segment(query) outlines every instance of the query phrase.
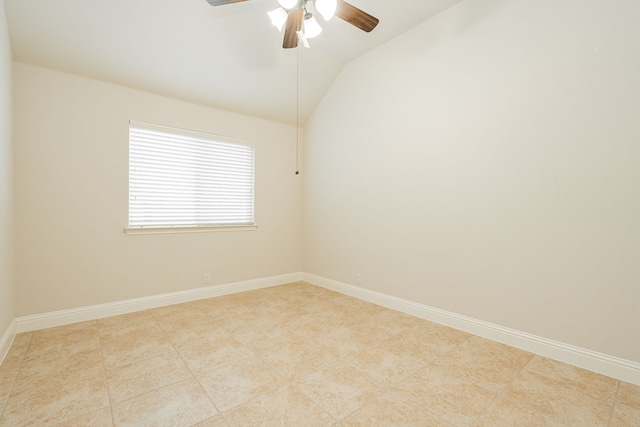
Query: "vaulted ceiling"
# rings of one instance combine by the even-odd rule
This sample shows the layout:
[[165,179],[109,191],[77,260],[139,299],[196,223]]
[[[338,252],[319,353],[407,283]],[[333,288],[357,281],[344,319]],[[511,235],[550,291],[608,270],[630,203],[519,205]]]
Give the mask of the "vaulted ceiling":
[[277,121],[294,124],[298,115],[301,124],[306,121],[344,66],[353,59],[462,0],[350,0],[352,4],[380,19],[380,25],[370,33],[366,33],[336,18],[328,22],[318,19],[324,30],[320,36],[310,41],[312,48],[282,49],[282,33],[272,26],[266,13],[278,6],[277,0],[253,0],[213,8],[204,0],[5,0],[5,4],[14,60],[126,86],[212,107]]

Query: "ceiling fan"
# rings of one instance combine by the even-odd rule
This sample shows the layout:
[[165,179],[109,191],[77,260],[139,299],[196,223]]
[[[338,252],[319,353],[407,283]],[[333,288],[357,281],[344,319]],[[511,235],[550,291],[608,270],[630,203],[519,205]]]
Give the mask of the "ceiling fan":
[[[380,23],[378,19],[343,0],[278,0],[280,7],[268,13],[272,22],[280,31],[285,28],[283,48],[296,48],[300,40],[305,47],[309,47],[308,40],[319,35],[322,29],[309,10],[309,4],[313,3],[315,9],[327,21],[335,15],[339,18],[366,32],[372,31]],[[247,0],[205,0],[212,6],[219,6],[242,2]]]

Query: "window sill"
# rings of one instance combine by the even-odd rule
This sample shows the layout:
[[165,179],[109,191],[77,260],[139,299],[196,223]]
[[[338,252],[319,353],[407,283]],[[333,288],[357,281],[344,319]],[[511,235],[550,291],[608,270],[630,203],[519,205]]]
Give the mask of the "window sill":
[[165,227],[145,227],[125,228],[124,233],[128,235],[157,234],[170,234],[191,233],[214,232],[245,231],[251,231],[256,230],[258,226],[256,223],[252,225],[232,225],[224,226],[226,225],[214,226],[187,226]]

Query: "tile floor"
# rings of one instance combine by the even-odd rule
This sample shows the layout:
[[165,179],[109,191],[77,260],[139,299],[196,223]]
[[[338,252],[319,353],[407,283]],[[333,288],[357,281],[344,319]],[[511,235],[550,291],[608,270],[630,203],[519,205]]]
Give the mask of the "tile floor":
[[296,283],[18,335],[0,370],[0,426],[20,426],[319,426],[640,426],[640,391],[639,387],[303,283]]

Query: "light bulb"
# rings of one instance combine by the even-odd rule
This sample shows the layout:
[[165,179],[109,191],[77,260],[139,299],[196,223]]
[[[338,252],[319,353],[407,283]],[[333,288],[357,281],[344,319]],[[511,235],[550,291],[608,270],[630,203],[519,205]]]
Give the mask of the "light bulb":
[[281,32],[287,20],[288,16],[287,12],[282,8],[280,7],[272,11],[268,12],[268,16],[269,16],[273,25]]
[[316,19],[312,15],[310,17],[304,20],[304,34],[307,39],[310,39],[318,36],[322,31],[322,27],[318,23]]
[[280,5],[281,6],[286,9],[291,9],[297,5],[298,1],[299,0],[278,0],[278,1]]
[[337,6],[337,0],[315,0],[315,7],[317,11],[321,14],[326,21],[329,21],[335,14]]

